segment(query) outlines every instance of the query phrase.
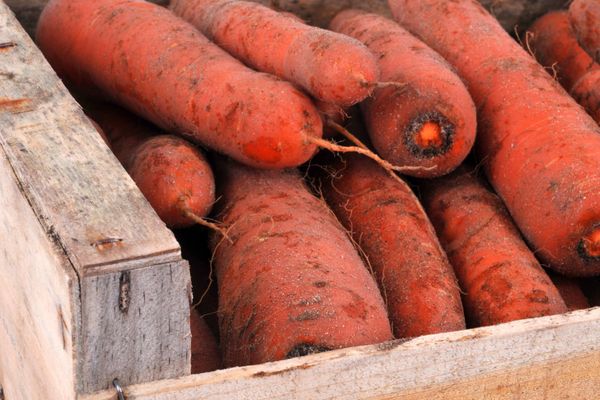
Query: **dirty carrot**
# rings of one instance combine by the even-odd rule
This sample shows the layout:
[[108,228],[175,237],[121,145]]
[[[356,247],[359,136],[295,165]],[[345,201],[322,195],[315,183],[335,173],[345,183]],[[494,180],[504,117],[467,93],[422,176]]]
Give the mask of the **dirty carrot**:
[[455,174],[422,183],[423,203],[454,269],[464,293],[463,302],[469,324],[475,326],[485,326],[520,319],[564,313],[567,309],[558,291],[520,236],[501,200],[488,190],[462,166]]
[[350,232],[368,260],[376,276],[386,302],[395,337],[413,337],[428,334],[465,329],[465,322],[459,289],[453,269],[439,243],[434,230],[419,202],[408,185],[389,176],[372,161],[355,155],[349,155],[329,167],[331,175],[322,178],[322,189],[326,200],[342,223]]
[[375,281],[366,268],[343,228],[322,201],[309,192],[297,171],[275,171],[253,170],[231,162],[224,161],[218,165],[222,211],[219,216],[229,228],[230,243],[216,235],[211,242],[214,250],[214,264],[219,290],[219,312],[221,344],[225,366],[252,364],[283,359],[333,349],[386,341],[393,338],[384,303]]
[[221,229],[210,222],[202,220],[210,211],[215,200],[215,185],[212,170],[202,153],[194,146],[183,139],[172,135],[168,135],[145,121],[117,107],[101,104],[87,104],[86,111],[99,125],[109,138],[112,150],[162,220],[171,228],[180,228],[199,223],[214,229]]
[[296,84],[318,99],[327,102],[346,107],[361,101],[371,93],[378,79],[378,70],[375,59],[365,46],[353,39],[339,34],[304,24],[299,19],[282,14],[256,3],[245,1],[217,0],[173,0],[170,7],[175,13],[193,24],[208,37],[233,55],[247,64],[259,70],[271,73]]
[[596,121],[600,123],[600,67],[584,49],[580,47],[566,11],[555,11],[540,17],[529,29],[530,34],[527,38],[526,44],[533,51],[536,58],[551,74],[556,73],[559,81],[575,100],[581,104]]
[[81,88],[92,87],[91,92],[99,91],[114,101],[131,109],[169,132],[177,132],[246,164],[261,168],[281,168],[299,165],[309,159],[317,148],[311,140],[322,136],[322,123],[318,112],[310,99],[291,84],[269,75],[253,71],[211,42],[193,27],[158,5],[136,0],[51,0],[41,15],[37,30],[37,41],[47,58],[61,77]]
[[209,327],[197,310],[192,309],[190,314],[191,342],[191,354],[192,374],[197,374],[216,370],[222,368],[222,363],[220,351],[214,336]]
[[477,1],[467,0],[444,1],[440,0],[388,0],[396,19],[432,47],[454,66],[467,85],[478,109],[478,150],[489,180],[502,198],[519,228],[542,261],[566,275],[590,276],[600,274],[600,160],[600,129],[594,121],[524,49],[506,33],[496,20]]
[[381,16],[358,10],[346,10],[338,14],[331,22],[331,29],[355,38],[363,43],[376,55],[381,72],[381,80],[389,84],[375,90],[372,96],[361,104],[370,139],[378,153],[393,164],[429,167],[437,167],[429,170],[416,170],[406,174],[423,177],[431,177],[444,175],[456,168],[466,157],[474,143],[476,128],[475,106],[465,86],[446,61],[438,54],[393,21]]
[[556,273],[549,272],[549,276],[561,295],[569,311],[591,308],[590,304],[581,287],[577,279],[566,277]]
[[597,62],[600,62],[600,1],[596,0],[573,0],[568,9],[569,17],[581,45]]

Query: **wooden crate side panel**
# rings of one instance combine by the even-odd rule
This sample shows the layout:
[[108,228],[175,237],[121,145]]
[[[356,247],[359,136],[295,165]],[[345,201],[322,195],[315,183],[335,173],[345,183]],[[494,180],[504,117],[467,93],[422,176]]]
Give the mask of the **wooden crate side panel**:
[[0,144],[4,149],[27,198],[39,219],[50,235],[57,237],[78,274],[82,276],[141,267],[156,263],[176,261],[180,259],[179,247],[172,234],[160,220],[100,137],[29,37],[16,20],[6,5],[0,1],[0,42],[4,43],[0,56]]
[[189,375],[191,367],[190,360],[191,337],[189,324],[191,287],[188,263],[183,261],[105,275],[85,277],[82,283],[82,347],[78,356],[80,376],[79,392],[87,393],[107,388],[115,377],[124,385]]
[[4,397],[9,400],[75,399],[74,334],[78,311],[72,301],[78,298],[78,282],[71,266],[62,264],[66,261],[59,256],[60,252],[48,239],[17,184],[7,159],[0,148],[0,383],[4,390]]
[[[590,394],[600,392],[600,375],[597,368],[600,364],[600,308],[562,315],[526,320],[496,326],[416,338],[411,340],[330,352],[282,362],[232,369],[126,388],[127,400],[189,400],[193,399],[214,400],[281,400],[290,398],[318,400],[383,399],[419,399],[444,398],[457,399],[461,398],[474,399],[487,398],[560,399],[564,398],[593,399]],[[113,400],[114,390],[83,397],[84,400]],[[533,396],[514,397],[520,390]]]

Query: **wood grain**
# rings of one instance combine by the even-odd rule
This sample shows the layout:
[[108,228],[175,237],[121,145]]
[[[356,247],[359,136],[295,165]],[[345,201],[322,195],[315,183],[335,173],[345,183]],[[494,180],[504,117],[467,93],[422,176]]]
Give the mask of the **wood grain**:
[[142,269],[86,278],[82,285],[82,346],[78,355],[80,376],[78,390],[84,394],[110,387],[112,380],[117,377],[123,385],[185,375],[189,375],[191,368],[191,338],[189,321],[191,294],[191,286],[188,264],[186,261],[152,266]]
[[[496,326],[421,337],[407,341],[335,351],[286,361],[220,371],[126,388],[127,400],[251,399],[256,400],[299,399],[326,400],[341,399],[480,399],[484,398],[505,399],[560,399],[564,398],[591,399],[600,391],[600,343],[597,332],[600,328],[600,307],[563,315],[524,320]],[[85,400],[114,400],[114,392],[109,391],[84,397]]]
[[173,236],[156,215],[135,185],[104,143],[76,103],[30,39],[2,4],[0,8],[0,42],[16,44],[3,50],[0,62],[2,81],[0,88],[0,144],[4,149],[29,201],[48,233],[58,238],[80,276],[103,273],[103,267],[109,272],[130,269],[147,265],[144,260],[155,259],[155,263],[176,261],[180,259],[179,247]]
[[44,400],[53,398],[74,399],[75,368],[73,360],[74,346],[73,336],[75,332],[74,325],[78,312],[71,300],[78,297],[77,277],[68,262],[58,254],[56,247],[47,237],[18,186],[4,153],[0,150],[0,368],[0,382],[6,400]]
[[[190,374],[189,312],[190,290],[189,267],[181,259],[179,246],[172,234],[163,224],[119,163],[106,146],[74,100],[4,3],[0,0],[0,134],[0,151],[7,161],[0,170],[17,186],[33,218],[23,222],[24,227],[12,224],[14,233],[1,236],[0,253],[12,257],[11,235],[28,234],[28,225],[37,226],[54,247],[49,250],[42,241],[31,243],[32,262],[23,259],[3,268],[24,270],[12,278],[7,271],[6,280],[17,280],[9,294],[16,299],[40,296],[45,300],[53,294],[58,298],[43,304],[33,303],[46,313],[42,315],[26,308],[28,302],[22,304],[0,294],[0,314],[21,313],[4,324],[6,335],[16,347],[13,353],[28,356],[15,361],[36,380],[41,398],[68,398],[71,391],[89,392],[108,388],[108,381],[116,377],[130,384]],[[56,323],[57,310],[51,307],[58,307],[69,358],[58,357],[45,368],[36,371],[37,357],[54,357],[54,342],[40,341],[36,343],[20,342],[20,328],[31,327],[34,336],[46,326],[50,335]],[[2,374],[20,373],[0,356]],[[10,213],[9,193],[1,190],[0,198]],[[69,281],[51,269],[55,265],[64,266],[63,274],[69,274]],[[59,265],[38,257],[54,257],[65,262]],[[59,379],[63,381],[62,391],[53,392]],[[127,275],[129,283],[124,286],[120,277]],[[19,383],[28,378],[18,378],[13,381]],[[57,279],[67,287],[53,283]],[[28,276],[35,273],[35,280]]]

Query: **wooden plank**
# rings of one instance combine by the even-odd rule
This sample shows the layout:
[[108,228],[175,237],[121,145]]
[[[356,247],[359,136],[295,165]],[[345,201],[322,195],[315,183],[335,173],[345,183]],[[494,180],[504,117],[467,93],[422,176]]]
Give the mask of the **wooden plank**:
[[154,263],[174,262],[180,259],[180,249],[172,234],[158,218],[135,185],[112,154],[31,40],[12,16],[6,5],[0,1],[0,42],[14,45],[3,47],[0,58],[0,144],[4,149],[28,200],[45,229],[57,238],[80,276],[107,273],[141,267]]
[[[189,305],[190,289],[189,267],[180,258],[180,249],[172,234],[163,224],[99,136],[31,40],[15,20],[7,6],[0,0],[0,66],[0,151],[5,154],[19,188],[43,232],[56,246],[57,255],[68,261],[78,295],[68,292],[69,299],[76,304],[73,324],[67,327],[74,340],[70,352],[72,367],[42,370],[32,375],[41,381],[63,373],[76,375],[65,381],[66,389],[90,392],[107,388],[109,379],[116,377],[129,384],[185,375],[190,371]],[[29,314],[21,317],[38,327],[50,317]],[[40,353],[51,350],[52,343],[43,343],[33,348]],[[20,320],[6,320],[6,331],[14,330]],[[6,240],[1,240],[0,251],[12,252]],[[28,370],[36,367],[35,358],[20,361],[28,364]],[[3,363],[2,373],[13,367]],[[55,392],[45,398],[57,398]],[[5,194],[2,190],[0,197],[4,202]],[[56,287],[56,295],[63,293]]]
[[188,263],[184,261],[111,274],[88,277],[82,282],[82,346],[78,357],[80,376],[78,390],[84,394],[109,387],[115,377],[125,385],[135,382],[144,382],[190,374],[191,365],[191,338],[189,321],[191,296],[191,287]]
[[[231,369],[125,388],[127,400],[202,400],[233,399],[272,400],[293,398],[318,400],[371,399],[477,399],[485,398],[504,399],[522,398],[527,399],[594,399],[600,391],[600,343],[598,336],[600,325],[600,307],[562,315],[518,321],[497,326],[421,337],[406,341],[336,351],[268,364]],[[114,400],[114,390],[82,397],[82,400]]]
[[5,154],[0,149],[0,368],[0,383],[4,391],[4,398],[8,400],[42,400],[54,398],[75,399],[75,367],[73,363],[75,323],[78,311],[71,300],[78,298],[77,276],[55,246],[47,237],[18,186]]

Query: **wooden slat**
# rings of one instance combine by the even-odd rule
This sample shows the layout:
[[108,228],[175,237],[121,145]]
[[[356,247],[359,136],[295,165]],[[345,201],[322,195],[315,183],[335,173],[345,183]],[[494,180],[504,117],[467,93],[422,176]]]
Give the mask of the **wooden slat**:
[[115,158],[111,153],[34,44],[12,16],[6,5],[0,2],[0,43],[14,44],[0,50],[0,141],[32,207],[49,234],[57,238],[80,276],[131,269],[149,264],[176,261],[180,259],[179,247],[172,234],[159,219]]
[[71,301],[78,297],[77,277],[67,261],[57,255],[55,245],[49,241],[17,184],[4,153],[0,150],[0,382],[6,400],[21,400],[74,399],[75,366],[73,360],[74,347],[73,343],[74,327],[78,311]]
[[189,374],[191,366],[191,352],[189,317],[190,313],[191,289],[189,270],[187,262],[183,261],[100,276],[89,277],[82,283],[82,347],[78,357],[81,376],[78,387],[79,392],[87,393],[109,387],[113,379],[117,378],[124,384],[150,381]]
[[[515,399],[595,399],[600,391],[600,307],[563,315],[518,321],[497,326],[422,337],[403,342],[335,351],[282,362],[226,370],[130,387],[125,390],[128,400],[189,400],[194,399],[213,400],[222,399],[251,400],[306,399],[316,400],[373,399]],[[114,400],[114,390],[83,397],[83,400]]]
[[[0,0],[0,82],[0,151],[5,156],[11,171],[10,179],[17,186],[33,218],[22,223],[38,227],[55,246],[50,251],[34,240],[31,244],[31,262],[25,257],[10,268],[23,268],[21,275],[11,276],[7,271],[3,277],[17,281],[12,291],[0,294],[0,315],[20,312],[4,323],[6,341],[18,346],[12,352],[23,359],[10,360],[0,353],[0,371],[10,379],[6,391],[27,390],[13,385],[29,382],[27,378],[11,378],[22,372],[15,365],[19,366],[35,380],[31,397],[70,399],[73,391],[90,392],[107,388],[110,380],[116,377],[129,384],[186,375],[190,370],[189,306],[190,288],[189,267],[181,259],[179,246],[99,136],[5,4]],[[53,357],[55,343],[48,340],[32,344],[15,339],[21,327],[32,327],[33,336],[45,327],[53,335],[57,312],[47,310],[58,305],[67,322],[61,323],[70,337],[65,345],[69,362],[63,366],[64,356],[47,362],[48,366],[36,370],[37,357]],[[53,273],[47,260],[38,258],[52,255],[61,261],[71,279],[65,289],[46,276]],[[35,302],[45,314],[23,310],[29,303],[14,303],[31,295],[48,301],[42,306]],[[12,254],[11,235],[0,237],[0,253]],[[13,224],[14,235],[28,232],[28,228]],[[1,190],[0,202],[8,201],[10,195]],[[58,380],[64,381],[61,390],[55,390]],[[61,305],[69,299],[72,308]],[[49,280],[44,287],[39,279]],[[10,213],[11,202],[4,207]],[[48,299],[52,295],[64,300]],[[40,295],[36,289],[48,291]],[[27,274],[37,274],[33,280]]]

